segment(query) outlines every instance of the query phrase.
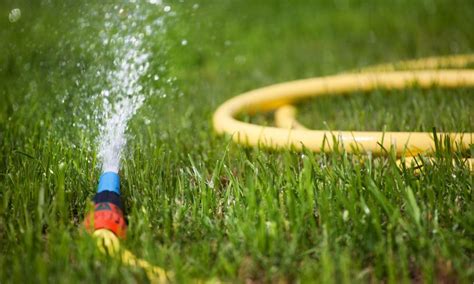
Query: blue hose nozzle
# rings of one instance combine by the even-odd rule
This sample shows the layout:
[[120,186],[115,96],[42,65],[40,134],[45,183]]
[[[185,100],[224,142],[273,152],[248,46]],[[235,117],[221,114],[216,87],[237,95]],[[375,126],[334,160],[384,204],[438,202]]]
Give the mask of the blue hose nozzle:
[[118,174],[114,172],[106,172],[101,175],[99,182],[97,193],[99,193],[105,191],[111,191],[116,193],[120,196],[120,178]]

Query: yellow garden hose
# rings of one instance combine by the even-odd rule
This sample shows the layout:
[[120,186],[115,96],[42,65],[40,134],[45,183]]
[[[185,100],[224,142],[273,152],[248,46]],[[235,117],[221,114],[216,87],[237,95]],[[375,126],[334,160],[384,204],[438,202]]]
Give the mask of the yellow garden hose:
[[[120,260],[124,264],[133,267],[143,269],[145,272],[149,281],[154,284],[163,283],[171,283],[177,281],[173,272],[152,264],[145,260],[137,257],[131,252],[120,246],[120,240],[112,231],[105,229],[98,229],[93,234],[97,239],[97,245],[103,254],[107,254]],[[214,284],[222,283],[219,279],[214,278],[210,279],[193,279],[191,283],[201,284],[199,283]]]
[[[445,57],[435,57],[392,64],[375,66],[359,73],[351,73],[293,81],[274,85],[250,91],[228,100],[217,109],[213,118],[214,127],[218,134],[230,134],[235,142],[251,146],[259,146],[274,149],[291,148],[297,150],[307,149],[317,152],[330,152],[336,147],[352,153],[365,153],[382,154],[389,149],[394,149],[398,156],[412,156],[431,152],[435,147],[433,133],[423,132],[391,132],[361,131],[341,131],[309,130],[296,121],[295,116],[296,110],[289,105],[303,99],[325,95],[339,95],[355,92],[366,92],[378,89],[395,90],[401,90],[415,86],[424,89],[435,87],[446,88],[474,87],[474,70],[465,69],[419,70],[414,69],[445,67],[462,67],[474,62],[474,55],[458,55]],[[275,110],[281,107],[274,116],[278,127],[256,125],[236,120],[235,116],[241,113],[252,114],[258,112]],[[449,138],[458,149],[467,149],[473,142],[473,133],[439,133],[439,138]],[[392,71],[399,68],[408,69],[410,71]]]
[[307,128],[297,121],[296,117],[297,111],[296,107],[295,107],[291,105],[286,105],[279,107],[275,112],[274,119],[275,117],[275,125],[280,128],[289,129],[299,129],[306,130]]
[[470,64],[474,64],[474,54],[463,54],[459,55],[437,56],[411,60],[401,61],[393,63],[375,65],[363,68],[356,71],[363,72],[382,72],[400,70],[417,70],[430,69],[453,68],[464,68]]
[[[298,122],[296,118],[297,109],[291,105],[286,105],[277,109],[274,116],[275,120],[275,125],[281,128],[290,129],[308,129]],[[402,159],[399,159],[395,162],[401,167],[403,163],[407,167],[413,165],[417,167],[426,163],[427,162],[433,162],[434,158],[430,157],[406,156]],[[468,168],[472,171],[474,171],[474,159],[469,157],[466,161]]]
[[171,271],[167,271],[162,268],[151,264],[145,260],[139,258],[129,251],[121,247],[119,239],[114,233],[109,230],[105,229],[99,229],[94,232],[94,236],[97,237],[97,244],[100,250],[104,253],[108,254],[113,257],[116,257],[123,263],[130,266],[140,268],[144,270],[148,278],[151,283],[167,283],[173,279],[174,275]]

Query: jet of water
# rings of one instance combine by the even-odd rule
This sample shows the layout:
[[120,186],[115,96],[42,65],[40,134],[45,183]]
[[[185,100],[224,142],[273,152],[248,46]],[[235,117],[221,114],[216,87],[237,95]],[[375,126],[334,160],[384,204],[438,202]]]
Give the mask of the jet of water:
[[[142,76],[147,72],[149,66],[148,61],[149,54],[145,52],[141,49],[141,38],[134,36],[125,36],[123,41],[125,46],[119,52],[123,50],[124,55],[118,57],[114,62],[116,69],[109,73],[107,77],[111,89],[102,91],[103,101],[103,109],[105,116],[105,122],[100,128],[99,143],[99,157],[102,162],[102,168],[103,172],[111,171],[118,173],[121,154],[126,143],[125,131],[126,131],[128,122],[142,105],[146,97],[141,92],[143,88],[139,81]],[[111,96],[116,100],[113,102],[109,101]]]
[[[101,163],[103,172],[118,172],[120,167],[120,159],[127,141],[126,132],[128,123],[145,101],[141,80],[146,74],[149,68],[150,53],[144,45],[145,34],[150,34],[150,26],[139,23],[145,18],[140,13],[139,4],[136,11],[126,11],[120,8],[116,9],[118,14],[116,18],[108,16],[110,20],[106,22],[106,34],[111,34],[110,38],[106,39],[114,55],[113,70],[107,71],[107,87],[100,92],[103,114],[103,123],[99,126],[98,147],[98,156]],[[155,23],[162,23],[160,18]],[[140,31],[141,26],[145,32]]]

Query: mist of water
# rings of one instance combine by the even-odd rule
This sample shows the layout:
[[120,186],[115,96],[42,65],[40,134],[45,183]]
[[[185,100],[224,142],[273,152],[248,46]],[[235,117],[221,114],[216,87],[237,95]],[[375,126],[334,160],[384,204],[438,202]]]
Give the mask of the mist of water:
[[[98,141],[99,145],[98,150],[98,154],[99,158],[102,163],[102,171],[106,172],[110,171],[118,173],[121,154],[126,143],[125,130],[126,132],[128,122],[142,105],[146,97],[142,93],[143,88],[139,80],[147,72],[149,65],[148,60],[149,54],[141,49],[141,38],[134,36],[126,36],[124,39],[124,46],[119,51],[123,52],[122,56],[118,57],[114,64],[116,68],[107,75],[107,79],[111,87],[101,92],[103,104],[104,122],[100,127]],[[111,102],[110,98],[114,98],[115,102]]]
[[[127,127],[130,120],[144,103],[146,98],[144,87],[141,82],[149,70],[151,54],[144,41],[152,34],[152,29],[162,29],[162,18],[155,19],[152,25],[144,23],[146,17],[143,6],[138,3],[125,9],[115,6],[114,13],[106,13],[105,29],[101,34],[103,43],[110,47],[109,52],[113,53],[113,64],[111,70],[105,70],[106,83],[100,92],[99,97],[101,104],[101,116],[97,140],[98,150],[98,156],[103,172],[118,172],[120,167],[120,161],[127,142]],[[162,6],[161,1],[153,1],[148,3],[154,4],[155,8],[164,9],[170,6]]]

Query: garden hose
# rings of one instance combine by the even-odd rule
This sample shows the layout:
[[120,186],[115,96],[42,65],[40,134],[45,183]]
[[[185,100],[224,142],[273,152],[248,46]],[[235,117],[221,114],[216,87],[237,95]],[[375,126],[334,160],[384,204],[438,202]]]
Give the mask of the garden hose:
[[132,267],[140,268],[144,270],[148,278],[151,283],[168,283],[173,277],[173,273],[162,268],[151,264],[147,261],[137,257],[130,251],[120,247],[120,241],[116,234],[112,231],[104,228],[96,230],[93,234],[97,239],[97,244],[102,253],[105,253],[113,257],[117,257],[121,262]]
[[[435,87],[447,88],[474,87],[474,70],[466,69],[459,69],[474,62],[474,54],[442,57],[434,57],[371,67],[355,72],[323,77],[300,80],[278,84],[246,92],[223,103],[216,111],[213,117],[213,125],[217,133],[230,135],[235,142],[249,146],[256,146],[273,149],[292,149],[301,151],[307,149],[316,152],[331,152],[336,148],[351,153],[372,153],[376,155],[382,155],[393,149],[398,157],[413,157],[422,154],[428,154],[435,149],[434,133],[422,132],[395,132],[323,130],[308,130],[295,119],[296,109],[290,105],[306,98],[328,95],[341,95],[353,92],[369,92],[377,89],[396,90],[401,90],[415,86],[422,89],[427,89]],[[267,126],[262,126],[240,121],[235,118],[238,114],[244,113],[249,114],[276,110],[275,119],[277,127]],[[449,138],[456,149],[463,150],[468,149],[473,142],[473,133],[437,133],[438,140]],[[470,168],[473,168],[474,161],[472,158],[467,161]],[[458,69],[434,69],[441,68],[454,67]],[[404,161],[413,161],[409,158]],[[397,71],[400,67],[403,71]]]
[[84,221],[85,228],[97,238],[97,244],[101,252],[117,258],[123,263],[130,266],[143,269],[151,283],[168,283],[173,276],[173,273],[165,270],[161,267],[155,266],[144,260],[137,257],[129,251],[121,247],[119,239],[125,239],[127,226],[124,216],[124,208],[121,201],[120,194],[120,179],[118,174],[114,172],[104,172],[100,178],[97,193],[94,198],[94,211],[87,216]]
[[[308,129],[296,120],[297,109],[291,105],[286,105],[281,107],[276,110],[274,115],[275,125],[278,127],[288,129]],[[413,165],[417,168],[415,172],[418,172],[422,165],[428,163],[433,163],[435,159],[432,157],[406,156],[401,159],[397,159],[396,163],[400,167],[409,167]],[[466,158],[465,162],[470,171],[474,171],[474,158]]]

